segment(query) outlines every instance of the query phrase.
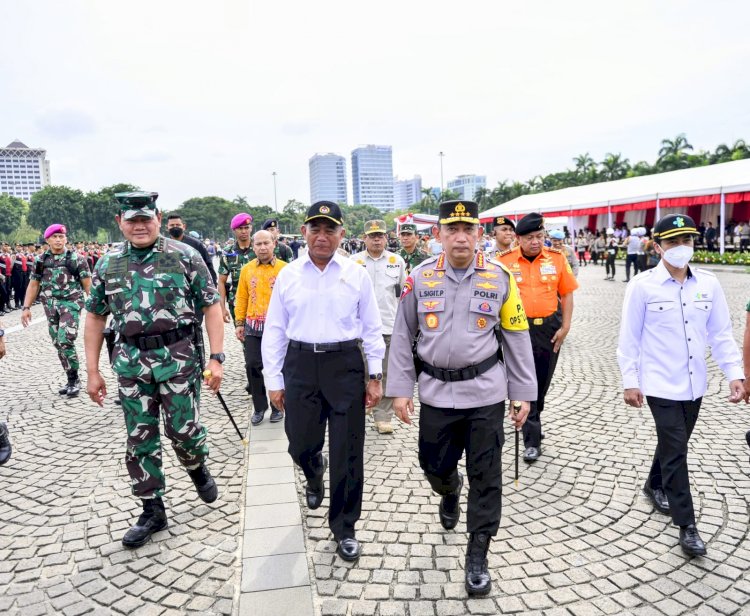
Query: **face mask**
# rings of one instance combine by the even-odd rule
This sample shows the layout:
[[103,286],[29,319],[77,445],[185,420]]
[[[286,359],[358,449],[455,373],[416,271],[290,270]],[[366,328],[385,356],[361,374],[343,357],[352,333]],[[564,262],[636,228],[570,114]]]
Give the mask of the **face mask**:
[[168,232],[170,236],[176,239],[177,239],[182,236],[183,232],[182,228],[177,227],[173,227],[168,229]]
[[692,246],[682,245],[664,251],[663,258],[672,266],[680,269],[685,267],[691,259],[694,251]]

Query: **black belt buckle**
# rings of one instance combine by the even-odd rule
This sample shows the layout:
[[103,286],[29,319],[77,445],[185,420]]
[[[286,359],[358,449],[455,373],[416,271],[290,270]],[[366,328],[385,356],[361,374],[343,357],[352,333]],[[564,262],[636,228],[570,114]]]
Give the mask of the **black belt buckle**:
[[146,337],[139,339],[139,343],[138,345],[141,350],[155,350],[160,348],[163,346],[163,342],[160,336],[146,336]]

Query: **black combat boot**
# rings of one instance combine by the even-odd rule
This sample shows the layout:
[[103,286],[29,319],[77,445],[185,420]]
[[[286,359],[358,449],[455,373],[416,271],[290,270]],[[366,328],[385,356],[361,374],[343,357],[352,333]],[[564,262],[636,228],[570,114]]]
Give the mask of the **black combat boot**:
[[140,547],[147,543],[153,534],[159,531],[166,529],[168,525],[164,504],[161,498],[157,497],[150,499],[142,499],[143,507],[143,511],[135,525],[127,531],[122,540],[122,544],[128,548],[135,548]]
[[468,543],[465,564],[465,587],[469,595],[485,595],[489,593],[491,589],[491,577],[488,570],[488,566],[487,555],[491,538],[489,533],[485,532],[471,533],[470,538]]
[[463,477],[461,473],[458,473],[459,482],[457,487],[454,491],[442,496],[439,508],[439,518],[442,526],[447,530],[451,530],[455,528],[460,518],[460,495],[463,484]]
[[78,370],[70,370],[68,374],[68,385],[67,396],[70,398],[77,397],[80,391],[80,382],[78,374]]
[[5,464],[10,459],[12,451],[12,447],[10,442],[8,430],[6,425],[4,422],[0,422],[0,465]]
[[71,381],[71,369],[66,372],[67,376],[67,381],[65,385],[58,390],[59,395],[67,395],[68,393],[69,388],[73,381]]
[[201,464],[198,468],[187,471],[194,484],[200,499],[207,503],[211,503],[217,500],[218,496],[218,488],[208,469],[205,464]]

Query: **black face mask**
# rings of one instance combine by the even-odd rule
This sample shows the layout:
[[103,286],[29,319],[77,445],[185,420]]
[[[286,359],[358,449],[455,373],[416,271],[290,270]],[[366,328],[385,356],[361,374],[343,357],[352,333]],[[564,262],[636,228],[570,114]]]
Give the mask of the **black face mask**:
[[178,239],[183,236],[183,232],[182,228],[178,227],[173,227],[168,229],[168,232],[170,236],[176,239]]

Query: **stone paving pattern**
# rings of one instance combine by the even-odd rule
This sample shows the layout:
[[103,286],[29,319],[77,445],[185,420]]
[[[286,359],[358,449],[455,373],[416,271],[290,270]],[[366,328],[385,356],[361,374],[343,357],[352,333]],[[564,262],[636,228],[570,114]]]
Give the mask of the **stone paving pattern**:
[[[512,433],[504,450],[504,507],[501,528],[489,554],[495,589],[488,598],[468,599],[462,585],[466,536],[464,522],[448,533],[438,523],[437,503],[419,469],[416,454],[417,428],[398,425],[393,436],[381,436],[369,428],[366,447],[366,487],[358,538],[364,542],[363,556],[355,565],[338,559],[327,523],[327,504],[311,513],[304,506],[303,482],[296,476],[316,613],[323,615],[442,616],[465,614],[750,614],[750,543],[747,539],[750,464],[743,434],[750,425],[747,406],[728,405],[726,385],[717,368],[710,363],[709,390],[691,443],[690,466],[700,528],[709,550],[707,558],[687,559],[677,547],[677,531],[666,516],[654,512],[640,493],[656,441],[650,412],[624,406],[614,351],[625,283],[604,282],[603,268],[582,268],[573,327],[565,345],[545,413],[545,439],[542,459],[531,467],[521,462],[520,486],[512,486]],[[217,401],[205,396],[202,419],[210,430],[211,469],[220,486],[220,499],[210,506],[201,503],[167,443],[164,452],[170,527],[137,551],[124,550],[119,540],[139,514],[140,504],[130,493],[124,462],[125,431],[120,408],[109,402],[100,410],[84,396],[70,402],[55,391],[65,379],[43,325],[36,325],[7,337],[8,357],[2,360],[4,404],[0,417],[9,422],[14,448],[12,461],[0,468],[0,614],[21,615],[136,614],[237,614],[241,587],[244,489],[253,490],[252,470],[246,470],[245,453]],[[222,390],[241,425],[248,425],[241,351],[227,328],[227,379]],[[744,274],[719,272],[733,312],[736,338],[741,341],[750,278]],[[6,328],[18,324],[20,312],[4,318]],[[297,589],[277,591],[291,602]],[[251,438],[250,454],[262,444],[261,438]],[[116,381],[106,367],[109,386]],[[37,305],[33,317],[43,317]]]
[[[0,361],[3,397],[1,418],[9,423],[14,456],[0,471],[0,614],[26,616],[44,615],[121,614],[140,616],[189,614],[230,615],[237,607],[240,579],[241,523],[246,452],[215,397],[203,393],[202,419],[209,431],[210,455],[209,466],[220,488],[219,500],[209,506],[198,499],[191,481],[177,461],[167,439],[163,439],[163,462],[167,477],[166,504],[170,527],[154,536],[155,540],[136,550],[126,550],[119,541],[141,512],[141,502],[131,495],[124,457],[126,434],[121,409],[111,401],[117,383],[108,365],[102,368],[110,393],[103,409],[91,402],[83,389],[78,399],[69,400],[56,394],[65,378],[43,323],[7,336],[7,357]],[[240,425],[248,425],[247,396],[242,388],[243,360],[232,330],[227,327],[228,381],[222,390]],[[20,323],[19,310],[3,318],[6,328]],[[33,318],[44,319],[41,306],[33,307]],[[77,344],[82,358],[82,333]]]
[[[699,529],[708,544],[708,557],[691,559],[684,556],[677,544],[677,529],[667,517],[654,511],[641,493],[656,442],[650,410],[624,406],[615,352],[624,290],[623,268],[618,268],[617,282],[605,282],[603,267],[582,267],[572,329],[565,344],[543,417],[546,435],[541,459],[532,466],[521,461],[519,487],[513,486],[513,436],[505,421],[503,512],[500,532],[492,544],[489,560],[494,582],[491,596],[469,600],[464,588],[465,517],[454,531],[444,531],[437,520],[438,497],[432,494],[416,460],[417,429],[398,425],[393,436],[379,436],[369,423],[366,446],[365,495],[357,536],[363,543],[363,555],[355,565],[338,558],[327,523],[327,497],[320,510],[302,511],[317,612],[322,615],[437,616],[505,613],[588,616],[607,614],[665,615],[692,614],[750,614],[750,543],[747,538],[750,491],[748,451],[743,434],[750,426],[750,408],[727,403],[728,388],[718,368],[711,362],[707,395],[690,446],[689,461]],[[750,278],[745,273],[717,272],[729,299],[737,340],[741,343]],[[300,503],[304,504],[301,474],[297,474]]]

